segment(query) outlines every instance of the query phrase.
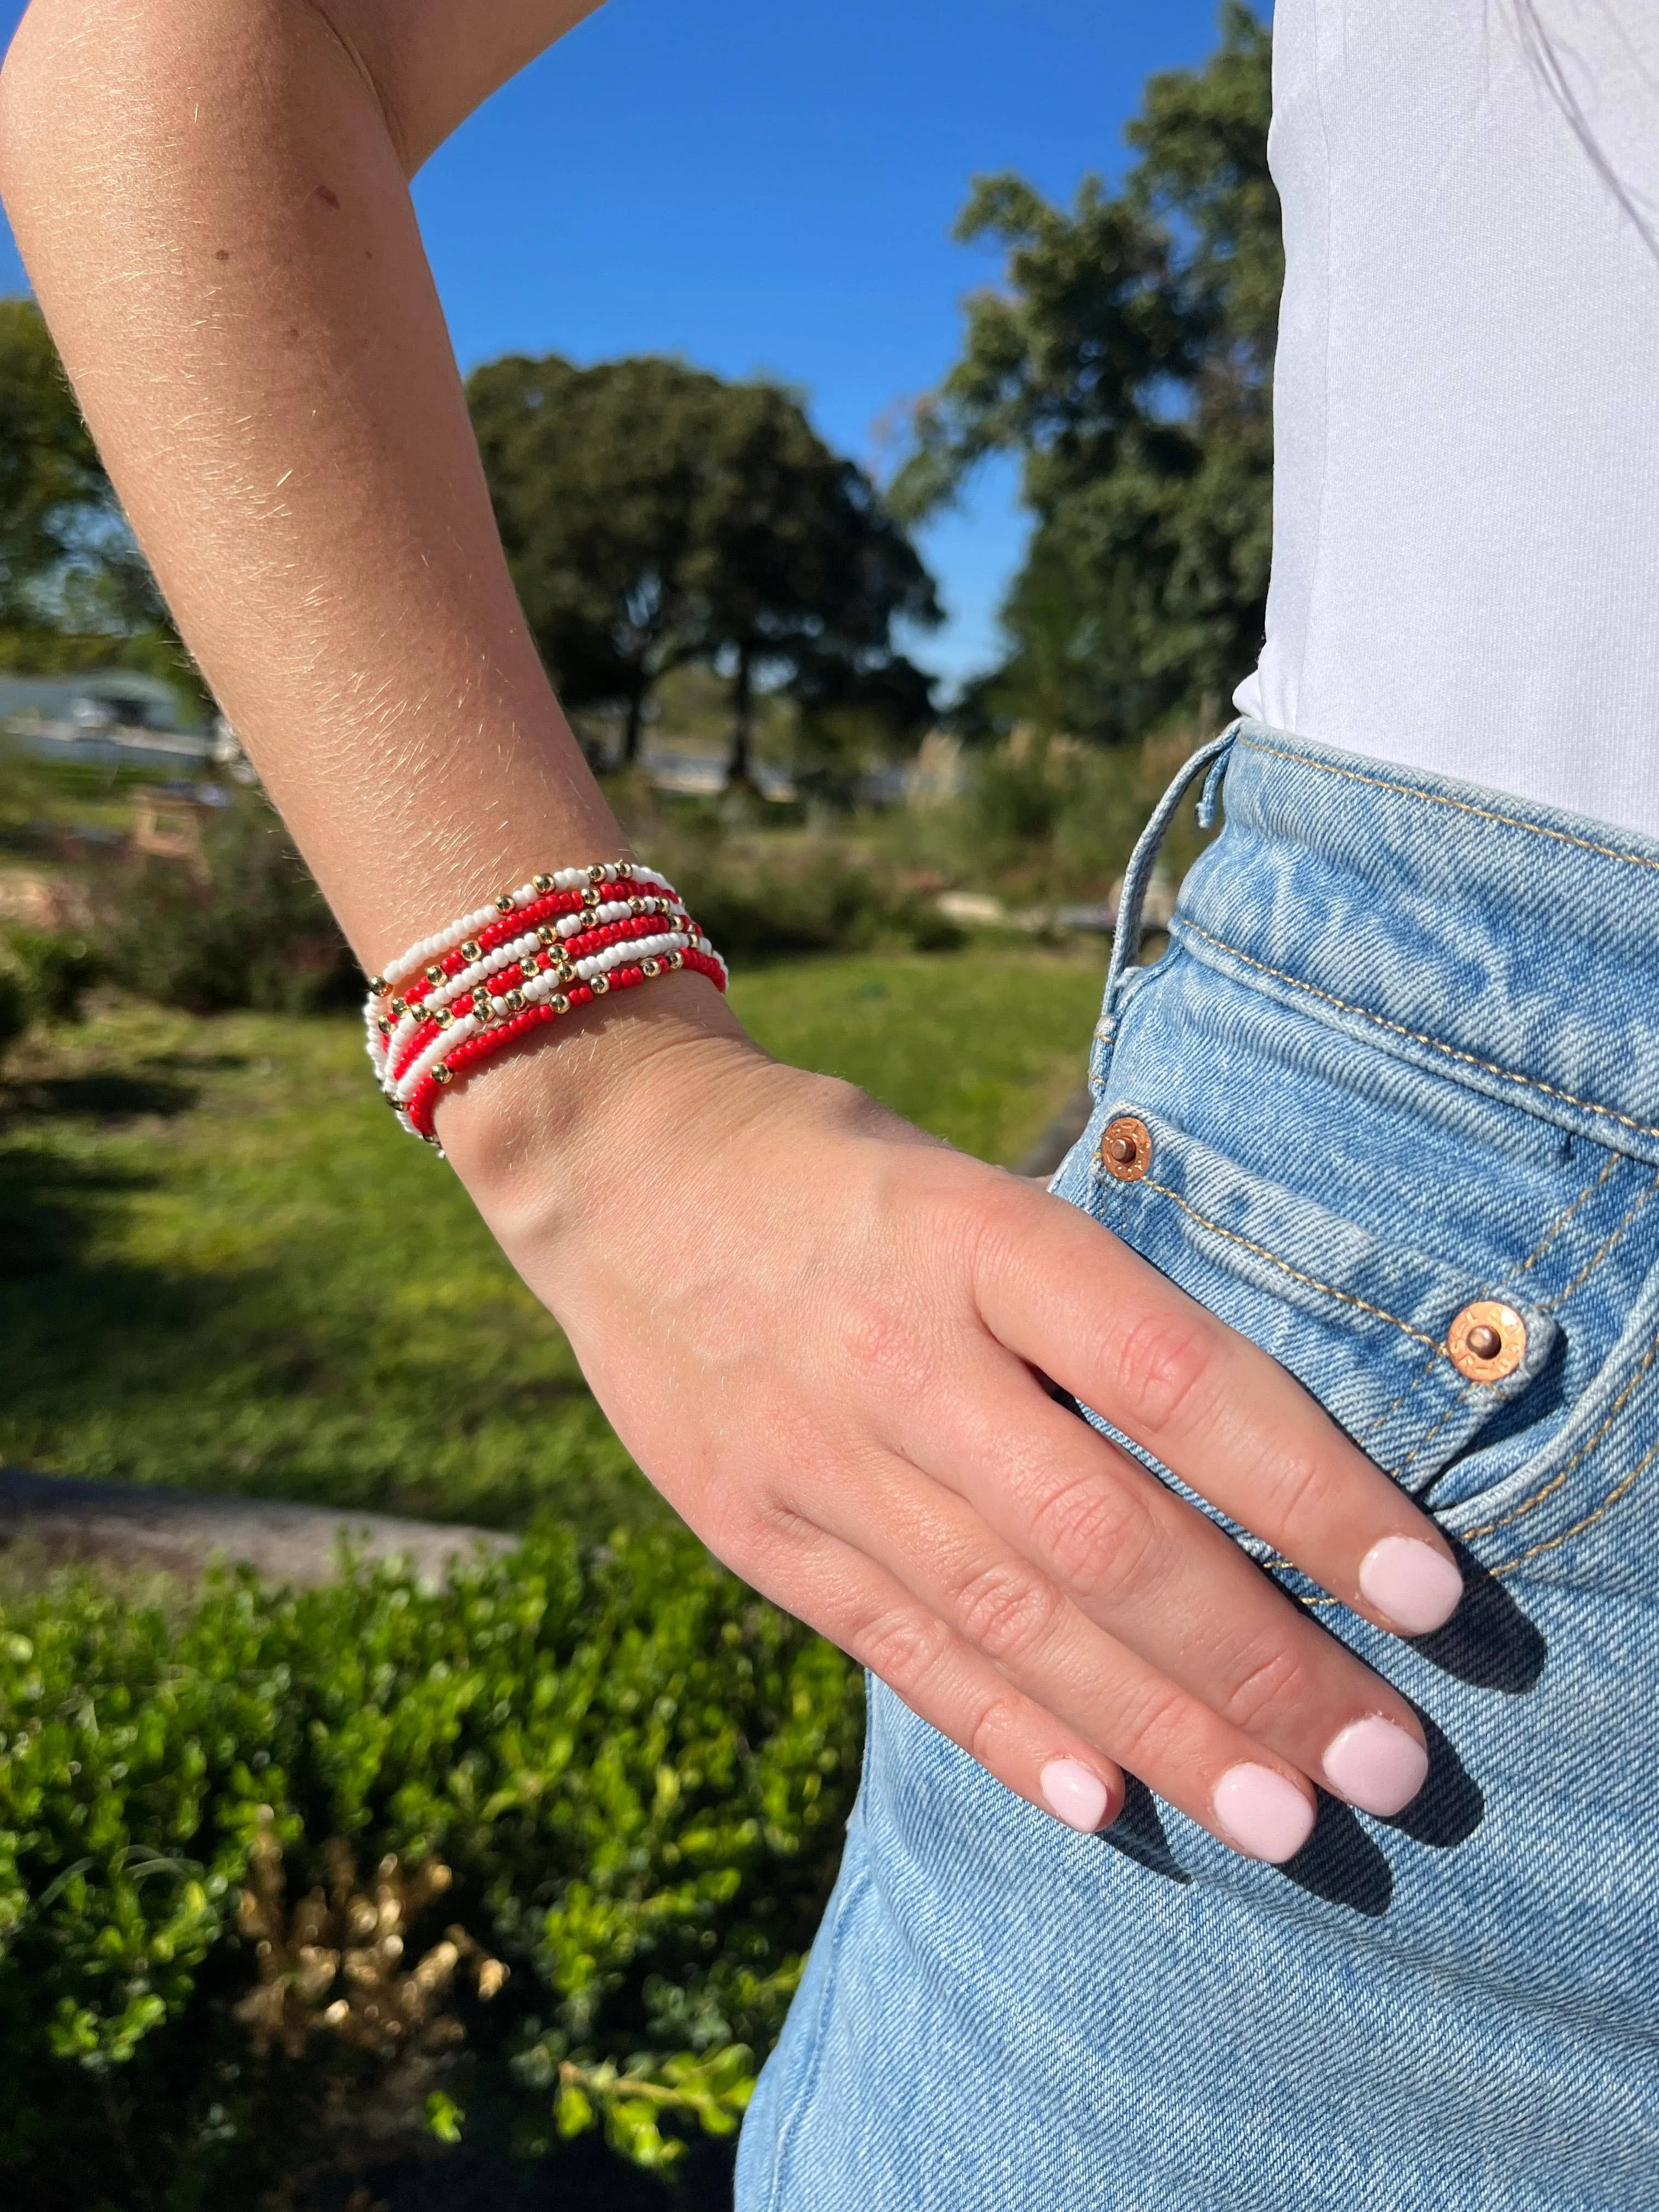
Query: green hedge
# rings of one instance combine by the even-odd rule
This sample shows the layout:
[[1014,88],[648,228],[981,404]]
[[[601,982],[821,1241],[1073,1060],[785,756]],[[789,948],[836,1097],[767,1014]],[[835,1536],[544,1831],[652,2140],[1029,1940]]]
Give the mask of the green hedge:
[[540,1532],[508,1559],[458,1569],[443,1591],[423,1591],[400,1571],[362,1570],[319,1592],[272,1595],[246,1576],[218,1581],[187,1606],[134,1601],[86,1582],[0,1605],[0,2197],[40,2212],[219,2205],[251,2191],[288,2203],[322,2174],[369,2167],[425,2139],[505,2142],[532,2154],[596,2124],[638,2165],[670,2164],[686,2132],[732,2130],[781,2021],[834,1873],[855,1778],[861,1718],[857,1674],[842,1656],[744,1589],[685,1535],[633,1538],[584,1558],[567,1536]]

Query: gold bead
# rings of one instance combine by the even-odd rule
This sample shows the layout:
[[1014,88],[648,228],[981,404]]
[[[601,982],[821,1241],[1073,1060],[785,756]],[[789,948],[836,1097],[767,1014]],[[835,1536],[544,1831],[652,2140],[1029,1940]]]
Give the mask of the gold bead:
[[445,969],[439,963],[434,963],[428,966],[425,971],[427,980],[434,986],[441,984],[447,978]]
[[495,896],[494,903],[498,912],[505,915],[513,911],[515,903],[512,891],[504,891]]
[[590,883],[595,884],[604,881],[608,872],[607,867],[602,864],[591,864],[586,870]]
[[394,1019],[400,1020],[406,1017],[409,1010],[407,1001],[402,996],[392,999],[390,1011]]
[[446,1060],[441,1060],[435,1064],[431,1071],[434,1080],[441,1086],[446,1085],[453,1079],[453,1073]]
[[374,976],[368,980],[367,988],[369,994],[376,998],[384,997],[388,988],[387,980],[381,976]]
[[453,1025],[455,1017],[448,1006],[441,1006],[433,1011],[432,1018],[441,1031],[445,1030]]
[[476,939],[469,939],[463,942],[459,949],[463,958],[470,964],[475,963],[483,957],[481,946]]
[[532,878],[532,889],[539,895],[544,896],[551,891],[554,887],[553,878],[550,874],[538,873]]
[[591,885],[582,892],[582,900],[584,907],[590,909],[595,908],[601,902],[599,891]]
[[624,860],[615,863],[615,872],[617,877],[624,880],[631,879],[634,874],[633,863]]
[[672,969],[678,970],[684,968],[684,952],[677,949],[672,951],[666,956],[668,965]]
[[557,943],[557,932],[551,924],[544,923],[537,927],[536,934],[540,943],[544,946],[552,946]]
[[522,991],[514,987],[507,993],[504,1002],[508,1012],[514,1014],[523,1010],[526,1003]]
[[393,1024],[385,1016],[377,1017],[376,1026],[380,1033],[383,1037],[390,1036]]
[[569,1010],[569,1000],[562,993],[555,993],[549,1002],[556,1015],[565,1015]]
[[608,977],[603,973],[592,977],[591,983],[591,988],[597,997],[607,994],[611,987]]
[[660,972],[659,965],[656,958],[647,956],[641,963],[642,972],[647,977],[654,979]]

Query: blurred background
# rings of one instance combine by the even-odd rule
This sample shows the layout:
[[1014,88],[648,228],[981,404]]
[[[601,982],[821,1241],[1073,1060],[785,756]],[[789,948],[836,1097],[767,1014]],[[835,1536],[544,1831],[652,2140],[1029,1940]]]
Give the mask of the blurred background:
[[[827,1892],[857,1764],[858,1685],[838,1657],[745,1596],[676,1531],[595,1407],[557,1328],[515,1280],[442,1168],[392,1127],[362,1068],[356,967],[166,611],[88,437],[8,237],[0,248],[0,2053],[24,2090],[0,2128],[0,2180],[32,2207],[379,2204],[528,2203],[729,2202],[729,2139]],[[768,1049],[854,1080],[947,1139],[994,1162],[1045,1173],[1070,1139],[1125,857],[1146,811],[1255,659],[1267,581],[1279,210],[1266,167],[1270,33],[1244,5],[854,1],[825,21],[737,0],[704,21],[660,0],[617,0],[472,118],[415,186],[515,584],[568,715],[638,849],[672,876],[733,966],[733,1003]],[[340,1514],[379,1513],[502,1540],[443,1577],[332,1560]],[[318,1509],[302,1600],[204,1499]],[[117,1510],[123,1497],[168,1503],[197,1564],[163,1573]],[[1184,819],[1149,903],[1150,957],[1199,835]],[[198,1579],[213,1544],[267,1570],[234,1588]]]

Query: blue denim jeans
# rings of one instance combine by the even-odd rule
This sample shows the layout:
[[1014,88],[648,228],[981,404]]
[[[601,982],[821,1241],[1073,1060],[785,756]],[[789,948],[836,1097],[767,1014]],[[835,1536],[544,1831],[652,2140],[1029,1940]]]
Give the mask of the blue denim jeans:
[[[1431,1741],[1430,1783],[1402,1815],[1379,1822],[1323,1797],[1311,1842],[1285,1867],[1245,1863],[1138,1787],[1109,1832],[1079,1838],[1026,1806],[873,1684],[866,1771],[841,1876],[781,2043],[764,2073],[739,2149],[740,2212],[1637,2212],[1659,2204],[1659,846],[1469,787],[1336,753],[1244,722],[1194,764],[1224,783],[1226,827],[1186,882],[1167,957],[1146,969],[1115,963],[1091,1066],[1095,1115],[1054,1186],[1293,1371],[1368,1453],[1432,1511],[1463,1553],[1468,1595],[1447,1628],[1408,1644],[1382,1636],[1242,1535],[1267,1571],[1416,1704]],[[1526,1357],[1500,1382],[1469,1380],[1446,1349],[1454,1317],[1487,1299],[1522,1316]],[[1152,1162],[1135,1182],[1102,1170],[1101,1128],[1121,1112],[1146,1121]],[[1150,866],[1162,819],[1139,851],[1125,907]]]

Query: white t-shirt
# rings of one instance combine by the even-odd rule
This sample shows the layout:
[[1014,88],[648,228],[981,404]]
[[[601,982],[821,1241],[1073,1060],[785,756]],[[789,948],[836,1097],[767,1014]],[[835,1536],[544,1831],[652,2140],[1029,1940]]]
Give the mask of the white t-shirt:
[[1278,0],[1271,161],[1284,206],[1287,265],[1276,372],[1273,562],[1264,651],[1237,702],[1270,723],[1335,745],[1462,777],[1659,835],[1659,0]]

